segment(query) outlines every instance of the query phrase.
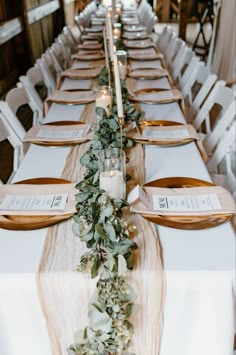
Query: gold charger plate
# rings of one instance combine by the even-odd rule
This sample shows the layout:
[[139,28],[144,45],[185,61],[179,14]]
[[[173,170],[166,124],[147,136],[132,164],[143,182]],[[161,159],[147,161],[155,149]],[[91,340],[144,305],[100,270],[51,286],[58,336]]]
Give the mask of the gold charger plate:
[[[161,140],[157,141],[138,138],[134,138],[131,136],[129,137],[133,139],[133,140],[139,143],[153,146],[174,147],[184,145],[190,143],[194,141],[194,138],[187,138],[179,140],[180,139],[172,140]],[[141,125],[141,128],[147,126],[145,127],[156,126],[160,127],[162,126],[166,126],[183,125],[182,123],[174,121],[158,120],[142,120],[140,123],[139,128]],[[134,128],[132,132],[135,130]]]
[[[194,216],[188,215],[184,216],[174,215],[150,215],[147,213],[143,214],[142,212],[142,216],[154,223],[167,227],[178,229],[195,230],[206,229],[214,227],[219,225],[229,220],[233,216],[230,214],[222,214]],[[214,184],[203,180],[193,178],[185,177],[171,177],[167,178],[164,178],[152,181],[143,185],[145,187],[154,187],[177,188],[189,188],[203,186],[215,186]]]
[[[43,228],[50,226],[63,221],[73,216],[75,213],[68,213],[70,214],[58,215],[43,215],[39,216],[35,215],[36,216],[18,215],[20,216],[14,215],[0,215],[0,228],[11,230],[31,230]],[[15,184],[43,185],[44,184],[67,184],[72,182],[67,180],[58,178],[34,178],[20,181]]]
[[[59,147],[76,145],[85,142],[91,139],[89,137],[85,137],[83,138],[82,138],[78,141],[69,141],[71,140],[58,142],[48,141],[37,141],[30,142],[33,144],[42,146],[53,147]],[[84,122],[74,121],[60,121],[56,122],[52,122],[44,124],[46,125],[57,126],[65,126],[76,125],[85,124]]]

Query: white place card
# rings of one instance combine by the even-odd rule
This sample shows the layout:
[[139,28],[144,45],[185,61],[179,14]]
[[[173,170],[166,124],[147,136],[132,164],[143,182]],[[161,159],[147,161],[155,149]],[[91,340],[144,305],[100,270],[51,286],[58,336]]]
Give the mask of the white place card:
[[142,133],[143,137],[147,138],[164,139],[181,139],[190,137],[189,133],[187,129],[169,130],[149,130],[143,129]]
[[68,196],[68,194],[62,194],[40,195],[15,195],[7,194],[3,200],[0,206],[0,210],[29,211],[37,210],[42,211],[60,210],[64,210]]
[[153,206],[154,210],[170,211],[181,212],[194,212],[203,211],[222,210],[222,206],[219,199],[217,194],[213,194],[191,195],[175,196],[153,195]]
[[82,135],[84,131],[83,129],[77,130],[54,130],[44,129],[40,129],[36,136],[38,137],[36,138],[53,139],[71,139],[80,138]]
[[143,202],[143,203],[146,207],[150,207],[150,202],[146,193],[140,186],[141,185],[137,185],[129,194],[128,196],[128,200],[129,204],[133,203],[134,202],[139,199],[139,200]]

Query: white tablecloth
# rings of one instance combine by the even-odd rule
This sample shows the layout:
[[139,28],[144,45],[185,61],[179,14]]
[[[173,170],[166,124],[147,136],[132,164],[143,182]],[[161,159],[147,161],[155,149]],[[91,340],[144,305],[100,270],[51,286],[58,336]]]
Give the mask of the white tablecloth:
[[[167,295],[164,316],[164,327],[160,355],[232,355],[234,328],[234,294],[235,237],[229,222],[218,227],[201,231],[191,231],[177,230],[158,226],[163,252],[163,257],[167,280]],[[35,275],[38,266],[47,229],[32,231],[15,232],[0,229],[0,354],[7,355],[50,355],[50,348],[44,321],[39,304],[36,290]],[[168,176],[186,176],[209,180],[209,175],[194,142],[184,146],[168,148],[146,147],[146,181]],[[39,176],[59,177],[62,171],[68,153],[70,148],[48,148],[32,145],[29,149],[23,162],[15,177],[15,181]],[[141,105],[149,119],[167,119],[183,122],[184,118],[178,105],[175,103],[167,105]],[[48,115],[48,120],[79,119],[83,106],[69,106],[53,104]]]

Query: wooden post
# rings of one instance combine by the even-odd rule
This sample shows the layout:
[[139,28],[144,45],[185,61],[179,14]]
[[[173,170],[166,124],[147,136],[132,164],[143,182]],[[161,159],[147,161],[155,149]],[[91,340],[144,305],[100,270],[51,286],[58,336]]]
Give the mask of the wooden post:
[[180,5],[180,11],[179,28],[179,37],[183,39],[184,41],[186,38],[186,29],[189,18],[189,13],[191,2],[191,0],[181,0]]
[[169,22],[170,20],[170,0],[163,0],[162,3],[162,22]]

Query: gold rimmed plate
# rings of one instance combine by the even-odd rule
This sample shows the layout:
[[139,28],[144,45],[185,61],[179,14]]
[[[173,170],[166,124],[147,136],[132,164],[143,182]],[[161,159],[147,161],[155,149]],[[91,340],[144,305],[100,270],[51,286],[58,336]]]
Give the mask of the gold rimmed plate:
[[[35,141],[33,141],[30,143],[42,146],[53,147],[64,147],[76,145],[83,143],[91,139],[92,138],[87,135],[87,136],[78,138],[78,141],[72,140],[52,141],[39,141],[41,140]],[[58,122],[53,122],[45,123],[45,125],[55,126],[56,127],[61,126],[65,126],[69,128],[72,125],[81,125],[85,124],[84,122],[76,121],[56,121]]]
[[[232,214],[217,214],[195,215],[163,215],[157,214],[155,215],[146,213],[142,213],[142,216],[152,222],[163,226],[177,229],[190,230],[197,230],[206,229],[210,228],[215,227],[229,220],[232,216]],[[209,187],[214,186],[214,184],[203,180],[193,178],[185,177],[169,177],[155,180],[143,185],[146,190],[150,187],[177,188]]]
[[132,139],[136,142],[139,143],[153,146],[158,147],[174,147],[184,145],[190,143],[194,141],[194,138],[190,137],[191,138],[175,139],[171,139],[166,140],[162,139],[155,138],[157,139],[149,139],[142,137],[142,129],[146,127],[158,127],[179,126],[183,125],[182,123],[174,121],[156,120],[142,120],[139,126],[128,133],[128,137]]
[[[62,215],[36,215],[32,216],[22,215],[0,215],[0,228],[11,230],[31,230],[44,228],[58,223],[68,219],[73,216],[74,212]],[[54,184],[70,184],[71,182],[67,180],[58,178],[50,178],[44,177],[46,178],[36,178],[24,180],[18,182],[15,184],[24,184],[35,185],[35,188],[37,188],[37,185]]]

